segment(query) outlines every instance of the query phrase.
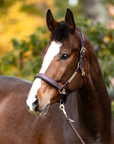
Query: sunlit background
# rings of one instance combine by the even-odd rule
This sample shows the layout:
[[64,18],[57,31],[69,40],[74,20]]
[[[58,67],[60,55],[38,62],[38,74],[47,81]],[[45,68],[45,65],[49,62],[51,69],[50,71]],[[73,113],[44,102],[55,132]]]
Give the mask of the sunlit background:
[[23,78],[29,80],[33,81],[34,76],[39,70],[41,64],[41,60],[40,53],[41,51],[49,41],[49,37],[50,33],[46,26],[46,13],[49,8],[52,12],[56,20],[61,21],[59,20],[64,20],[65,13],[67,8],[70,8],[73,12],[76,24],[79,26],[91,42],[97,55],[101,68],[104,80],[108,90],[110,97],[112,101],[112,105],[114,108],[114,48],[114,0],[0,0],[0,74],[3,75],[15,76]]

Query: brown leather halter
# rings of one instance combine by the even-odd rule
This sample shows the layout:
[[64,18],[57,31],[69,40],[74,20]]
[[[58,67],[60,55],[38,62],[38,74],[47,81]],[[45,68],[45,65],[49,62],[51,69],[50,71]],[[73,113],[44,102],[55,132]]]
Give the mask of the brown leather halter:
[[[59,92],[60,95],[62,95],[62,102],[65,103],[68,95],[70,94],[66,92],[66,89],[67,87],[71,82],[77,74],[79,72],[81,72],[82,77],[84,77],[85,74],[83,66],[84,63],[85,51],[86,50],[84,46],[84,36],[81,30],[80,29],[79,27],[81,39],[81,44],[80,57],[80,61],[79,61],[76,69],[69,79],[68,79],[64,85],[61,85],[57,83],[57,82],[46,75],[41,73],[37,73],[35,77],[34,78],[34,79],[39,78],[51,85],[53,87],[57,88]],[[73,32],[76,33],[76,32],[77,31]]]

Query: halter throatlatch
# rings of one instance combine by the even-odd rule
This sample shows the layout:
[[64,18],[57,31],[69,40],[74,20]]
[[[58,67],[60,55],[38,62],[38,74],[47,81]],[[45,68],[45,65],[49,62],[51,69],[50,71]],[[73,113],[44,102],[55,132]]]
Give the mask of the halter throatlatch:
[[[81,46],[80,55],[80,59],[79,61],[76,69],[69,79],[67,80],[65,84],[61,85],[59,84],[54,80],[44,74],[40,73],[37,73],[35,77],[34,78],[34,79],[39,78],[41,79],[52,86],[53,87],[57,88],[59,92],[60,95],[62,95],[62,103],[65,103],[68,95],[70,94],[66,92],[66,89],[67,87],[79,72],[81,72],[82,77],[86,76],[85,75],[85,72],[83,67],[84,63],[84,60],[86,48],[84,46],[84,36],[81,30],[80,29],[79,27],[81,39]],[[76,32],[77,31],[73,32],[76,33]]]

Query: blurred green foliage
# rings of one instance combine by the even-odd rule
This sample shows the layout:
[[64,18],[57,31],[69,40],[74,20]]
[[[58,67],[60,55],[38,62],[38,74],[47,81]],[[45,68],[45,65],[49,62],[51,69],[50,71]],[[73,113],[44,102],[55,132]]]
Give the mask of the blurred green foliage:
[[38,8],[35,4],[26,4],[26,1],[20,0],[0,0],[0,15],[5,14],[7,14],[8,10],[8,8],[14,4],[19,1],[22,1],[23,3],[23,5],[21,7],[20,11],[21,11],[32,14],[37,15],[42,15],[43,12],[40,10]]
[[[2,14],[6,14],[9,7],[15,3],[15,2],[19,0],[1,0],[0,1],[0,16]],[[20,0],[21,1],[23,0]]]
[[55,5],[56,5],[58,9],[56,13],[55,14],[55,18],[59,19],[57,18],[63,18],[66,11],[66,7],[67,8],[71,9],[73,13],[75,16],[76,17],[81,18],[85,15],[81,14],[83,13],[83,1],[82,0],[78,0],[78,4],[75,6],[71,6],[68,2],[68,0],[60,0],[62,1],[58,0],[55,0]]
[[36,5],[32,4],[23,4],[21,8],[21,11],[25,12],[32,15],[32,14],[35,15],[40,15],[41,17],[42,13],[39,9],[38,9]]
[[[0,62],[0,74],[5,75],[10,75],[22,77],[29,80],[33,80],[34,75],[39,71],[41,63],[41,59],[40,54],[43,48],[47,45],[49,41],[49,37],[45,36],[48,32],[49,31],[45,28],[38,28],[34,34],[30,35],[28,41],[22,40],[24,41],[19,42],[18,40],[14,39],[13,38],[12,43],[14,48],[12,51],[5,53],[7,54],[3,57],[2,58]],[[113,48],[114,42],[114,31],[108,29],[107,30],[105,26],[99,23],[98,22],[95,26],[89,19],[85,19],[84,21],[77,19],[76,22],[77,26],[78,25],[88,38],[92,44],[95,51],[97,55],[101,68],[104,79],[106,85],[109,86],[109,75],[110,75],[114,76],[114,62],[113,64],[114,56],[114,46]]]
[[35,33],[31,35],[28,37],[28,41],[22,40],[24,41],[19,42],[18,40],[14,39],[12,41],[13,46],[13,50],[6,53],[6,55],[2,57],[1,61],[0,62],[0,74],[3,75],[7,75],[21,77],[25,79],[32,80],[33,82],[34,75],[39,71],[41,64],[41,58],[40,54],[42,50],[48,43],[49,39],[45,37],[43,38],[42,39],[43,34],[47,33],[47,29],[38,28]]

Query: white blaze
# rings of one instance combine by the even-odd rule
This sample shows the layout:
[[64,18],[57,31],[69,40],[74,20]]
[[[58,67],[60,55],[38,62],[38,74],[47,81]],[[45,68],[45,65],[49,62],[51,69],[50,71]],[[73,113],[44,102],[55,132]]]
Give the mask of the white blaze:
[[48,50],[44,58],[44,59],[41,70],[40,69],[40,73],[43,73],[43,75],[49,66],[54,57],[55,56],[59,53],[61,45],[63,45],[61,43],[57,43],[54,41],[53,41],[48,49]]
[[[40,73],[43,73],[44,74],[49,66],[54,57],[60,52],[60,48],[62,44],[62,43],[57,42],[53,41],[47,51],[46,55],[45,55],[41,70],[40,69]],[[33,108],[32,110],[32,103],[36,100],[35,95],[37,95],[37,92],[38,90],[41,86],[41,79],[37,78],[36,78],[31,88],[29,96],[27,100],[27,104],[32,112]]]

